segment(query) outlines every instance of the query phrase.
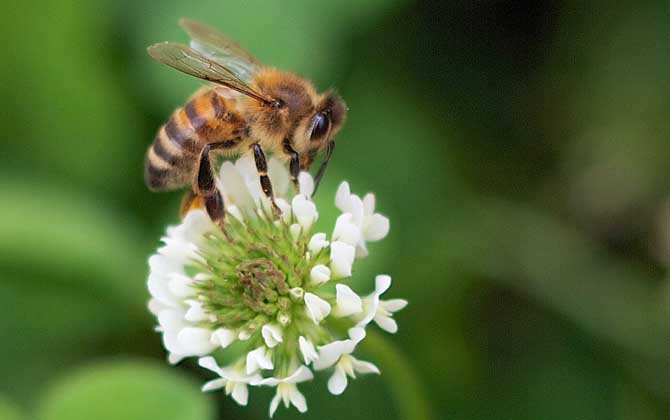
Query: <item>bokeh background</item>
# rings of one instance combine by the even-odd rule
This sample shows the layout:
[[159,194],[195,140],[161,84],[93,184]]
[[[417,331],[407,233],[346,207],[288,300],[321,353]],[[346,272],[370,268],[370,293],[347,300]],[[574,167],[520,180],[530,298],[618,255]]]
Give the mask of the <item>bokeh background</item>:
[[[391,232],[354,273],[359,288],[368,288],[375,272],[393,275],[392,297],[406,297],[411,305],[397,316],[401,332],[362,348],[364,356],[379,363],[384,375],[358,378],[340,398],[328,395],[323,378],[301,387],[308,397],[308,415],[280,409],[275,418],[364,419],[670,419],[670,76],[670,8],[666,2],[466,1],[343,0],[320,2],[290,0],[158,1],[9,0],[2,3],[0,78],[2,144],[0,158],[0,418],[4,420],[264,419],[272,390],[253,391],[249,408],[240,408],[221,394],[201,394],[198,388],[207,375],[189,362],[170,368],[146,307],[146,262],[167,225],[175,222],[180,194],[150,194],[142,184],[143,153],[161,123],[200,83],[149,60],[144,47],[162,40],[187,41],[175,23],[180,16],[190,16],[220,27],[263,61],[310,77],[320,89],[336,86],[350,106],[349,118],[317,202],[328,208],[339,180],[348,179],[355,193],[376,192],[379,210],[392,218]],[[324,212],[321,222],[328,227],[336,215]]]

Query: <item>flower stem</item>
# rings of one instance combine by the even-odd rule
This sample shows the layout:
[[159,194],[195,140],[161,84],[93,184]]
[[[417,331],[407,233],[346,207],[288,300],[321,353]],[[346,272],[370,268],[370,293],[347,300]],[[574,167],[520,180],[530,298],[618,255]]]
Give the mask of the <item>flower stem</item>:
[[375,331],[368,331],[366,339],[361,342],[362,348],[378,362],[395,401],[399,414],[398,419],[412,419],[431,420],[435,418],[429,403],[426,398],[427,394],[417,375],[405,355],[389,341]]

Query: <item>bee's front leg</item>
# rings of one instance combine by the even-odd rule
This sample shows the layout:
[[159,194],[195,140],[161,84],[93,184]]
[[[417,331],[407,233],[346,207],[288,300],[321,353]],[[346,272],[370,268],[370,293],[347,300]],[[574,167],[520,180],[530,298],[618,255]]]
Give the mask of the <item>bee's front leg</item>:
[[265,155],[261,147],[258,143],[255,143],[250,146],[253,151],[256,168],[260,177],[260,182],[262,190],[271,203],[274,216],[278,218],[281,214],[281,211],[275,202],[271,182],[267,173],[267,163]]
[[298,178],[300,170],[300,162],[299,155],[292,147],[289,139],[285,139],[283,143],[283,151],[290,156],[290,164],[289,168],[290,172],[290,176],[295,192],[298,193],[299,191],[299,187]]

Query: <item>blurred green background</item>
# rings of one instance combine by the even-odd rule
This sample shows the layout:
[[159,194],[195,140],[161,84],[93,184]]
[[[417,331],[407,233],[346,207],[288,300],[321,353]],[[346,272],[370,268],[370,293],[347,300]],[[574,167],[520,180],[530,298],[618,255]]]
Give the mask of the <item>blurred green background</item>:
[[[491,1],[200,1],[8,1],[4,2],[0,75],[2,146],[0,163],[0,419],[265,419],[272,389],[253,390],[248,408],[240,408],[221,394],[200,394],[199,386],[208,375],[189,362],[170,368],[146,305],[147,262],[167,224],[175,223],[180,194],[149,194],[142,182],[143,155],[158,126],[198,86],[198,82],[149,60],[144,47],[162,40],[187,41],[175,23],[180,16],[190,16],[220,27],[265,62],[310,77],[321,90],[336,85],[351,109],[317,202],[329,207],[338,182],[348,179],[355,193],[376,192],[379,211],[391,217],[391,234],[356,268],[357,289],[369,291],[374,273],[387,272],[395,279],[390,295],[409,299],[411,305],[398,315],[400,333],[363,348],[364,358],[378,362],[384,374],[359,378],[339,398],[327,394],[324,377],[303,387],[311,410],[304,416],[280,408],[275,418],[370,419],[670,419],[670,66],[670,9],[667,2]],[[330,226],[336,214],[324,213],[321,222]]]

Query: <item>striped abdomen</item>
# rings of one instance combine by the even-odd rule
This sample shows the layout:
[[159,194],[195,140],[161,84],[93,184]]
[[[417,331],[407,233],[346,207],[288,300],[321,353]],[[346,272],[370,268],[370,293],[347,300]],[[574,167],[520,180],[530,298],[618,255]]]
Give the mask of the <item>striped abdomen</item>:
[[199,154],[206,144],[217,141],[227,141],[238,142],[242,140],[242,136],[245,131],[246,123],[236,111],[234,101],[222,97],[213,90],[207,89],[197,94],[182,107],[175,110],[165,125],[160,128],[153,142],[147,152],[145,163],[145,183],[151,191],[164,191],[181,188],[191,183],[193,172],[199,158]]

